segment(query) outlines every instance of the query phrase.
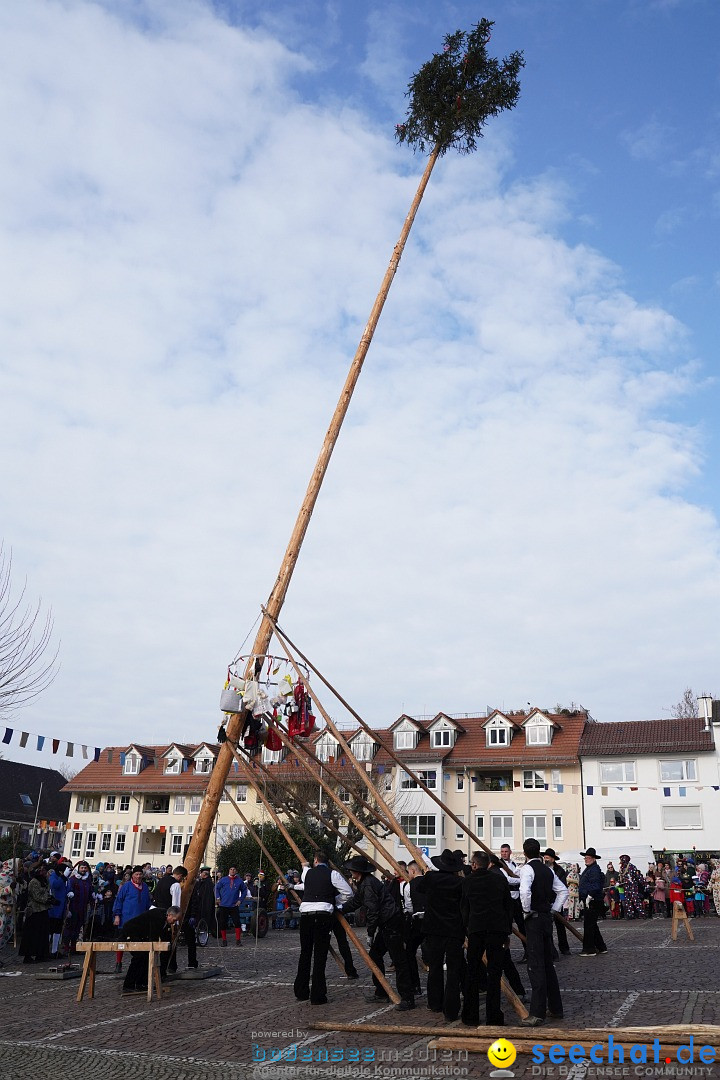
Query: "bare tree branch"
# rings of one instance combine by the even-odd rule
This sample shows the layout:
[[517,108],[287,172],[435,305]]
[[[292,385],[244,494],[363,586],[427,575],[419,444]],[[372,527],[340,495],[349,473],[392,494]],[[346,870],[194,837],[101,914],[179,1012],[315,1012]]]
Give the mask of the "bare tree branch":
[[43,618],[41,599],[34,606],[26,599],[27,581],[22,587],[16,599],[13,595],[12,580],[12,553],[6,554],[4,546],[0,544],[0,715],[28,704],[50,685],[57,673],[58,646],[48,660],[54,622],[50,611]]

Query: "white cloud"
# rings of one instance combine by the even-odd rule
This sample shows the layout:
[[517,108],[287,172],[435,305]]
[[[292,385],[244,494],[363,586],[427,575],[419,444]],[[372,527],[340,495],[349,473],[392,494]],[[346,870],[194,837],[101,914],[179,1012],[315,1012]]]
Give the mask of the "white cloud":
[[[358,111],[300,99],[293,80],[309,63],[266,34],[226,25],[199,3],[158,7],[152,31],[122,20],[123,9],[35,1],[2,9],[4,159],[0,221],[6,253],[0,297],[0,443],[8,469],[1,493],[5,539],[53,611],[62,643],[62,674],[22,722],[31,729],[92,743],[214,734],[223,669],[251,626],[270,589],[325,428],[413,191],[405,157]],[[428,189],[319,501],[281,621],[373,723],[385,723],[402,709],[465,711],[495,703],[580,701],[605,719],[647,715],[694,683],[705,685],[714,659],[713,620],[718,598],[718,526],[707,512],[684,501],[683,488],[702,466],[702,435],[667,421],[665,410],[693,384],[685,365],[683,329],[665,311],[642,306],[621,290],[619,270],[588,247],[569,248],[555,233],[567,212],[567,194],[551,174],[508,184],[509,147],[491,129],[474,159],[443,159]]]

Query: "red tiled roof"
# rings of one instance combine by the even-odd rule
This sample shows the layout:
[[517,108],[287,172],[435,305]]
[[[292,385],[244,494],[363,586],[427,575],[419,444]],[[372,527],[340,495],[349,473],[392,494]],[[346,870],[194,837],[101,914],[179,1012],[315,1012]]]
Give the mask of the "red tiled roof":
[[673,752],[710,752],[714,750],[713,731],[704,732],[704,721],[700,718],[685,719],[665,718],[656,720],[591,723],[587,724],[580,743],[580,756],[584,758],[596,756],[616,756],[632,754],[657,754]]
[[445,765],[476,765],[485,768],[496,766],[553,765],[577,763],[580,739],[587,720],[587,713],[581,712],[571,715],[543,712],[554,726],[551,745],[528,745],[521,725],[527,717],[520,714],[503,714],[517,727],[509,746],[487,746],[485,726],[488,717],[480,717],[464,720],[466,734],[460,738],[449,752],[445,760]]
[[[172,744],[164,744],[160,746],[146,746],[133,743],[117,747],[109,747],[102,750],[99,761],[90,763],[66,784],[62,791],[71,792],[114,792],[126,790],[177,793],[198,793],[204,791],[210,774],[195,773],[192,767],[187,771],[176,774],[164,774],[165,762],[162,756]],[[136,775],[124,775],[119,756],[126,753],[130,744],[143,753],[151,762]],[[184,747],[194,753],[204,744]],[[108,755],[112,755],[112,761],[108,761]],[[233,779],[232,769],[229,777]]]

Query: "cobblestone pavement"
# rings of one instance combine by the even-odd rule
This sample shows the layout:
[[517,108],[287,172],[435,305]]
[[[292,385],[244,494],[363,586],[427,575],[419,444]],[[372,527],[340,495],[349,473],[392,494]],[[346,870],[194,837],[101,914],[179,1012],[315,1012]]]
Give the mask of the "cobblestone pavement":
[[[44,1074],[102,1075],[103,1080],[182,1080],[208,1077],[294,1080],[298,1076],[383,1076],[388,1077],[489,1076],[490,1068],[485,1054],[469,1055],[467,1060],[427,1051],[427,1037],[314,1032],[309,1025],[317,1019],[354,1023],[364,1019],[382,1023],[442,1026],[422,1004],[412,1013],[397,1014],[391,1007],[375,1008],[364,1001],[370,977],[348,982],[329,957],[327,967],[330,1001],[323,1009],[295,1002],[292,987],[299,949],[297,932],[272,930],[264,940],[222,950],[214,943],[199,952],[202,966],[221,965],[223,974],[201,982],[173,981],[160,1001],[120,996],[122,976],[113,975],[114,954],[100,954],[95,999],[76,1003],[78,981],[48,982],[35,977],[49,965],[23,966],[6,950],[0,974],[0,1080],[15,1080]],[[693,920],[696,942],[689,943],[681,926],[677,943],[671,941],[669,920],[602,924],[609,950],[606,956],[586,960],[577,955],[580,943],[571,938],[573,955],[558,961],[557,970],[564,999],[565,1019],[552,1026],[572,1028],[659,1025],[674,1023],[720,1023],[720,918]],[[594,1076],[596,1071],[575,1064],[566,1075],[572,1080]],[[532,1076],[528,1057],[520,1057],[513,1068],[516,1077]],[[286,1059],[269,1068],[273,1048]],[[286,1061],[294,1045],[296,1058],[306,1057],[306,1064]],[[506,1023],[512,1023],[512,1010],[506,1005]],[[542,1043],[542,1027],[532,1035]],[[184,965],[184,950],[180,950],[179,967]],[[468,1030],[456,1023],[459,1035]],[[266,1065],[257,1063],[265,1052]]]

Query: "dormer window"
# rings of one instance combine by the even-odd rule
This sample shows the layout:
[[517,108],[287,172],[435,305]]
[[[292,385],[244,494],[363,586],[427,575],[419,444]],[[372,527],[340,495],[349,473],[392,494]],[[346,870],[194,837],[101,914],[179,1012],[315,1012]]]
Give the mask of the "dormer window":
[[208,757],[196,759],[195,766],[195,773],[209,774],[212,769],[212,758]]
[[394,733],[394,748],[397,750],[407,750],[414,749],[416,745],[416,734],[414,730],[409,729],[399,730]]
[[498,719],[491,722],[486,728],[486,745],[490,747],[509,746],[511,738],[511,733],[509,725],[503,721]]
[[137,775],[140,770],[140,756],[134,753],[128,753],[125,758],[125,762],[123,772],[126,775]]
[[164,773],[167,775],[179,774],[181,770],[181,763],[179,758],[173,758],[166,759]]
[[316,757],[321,761],[328,762],[331,758],[335,758],[337,754],[338,744],[336,740],[329,736],[323,736],[318,741],[315,748]]
[[541,723],[530,723],[525,725],[526,741],[528,745],[550,745],[552,736],[552,729],[549,724]]
[[374,749],[374,742],[368,737],[363,738],[357,738],[351,745],[352,750],[356,758],[360,762],[367,762],[372,760]]
[[265,746],[263,747],[261,756],[263,764],[279,764],[282,760],[284,751],[284,747],[276,751],[271,751]]
[[432,732],[432,746],[435,748],[450,748],[453,744],[453,733],[451,729],[447,728],[440,728],[442,729],[437,729]]

